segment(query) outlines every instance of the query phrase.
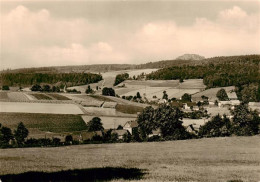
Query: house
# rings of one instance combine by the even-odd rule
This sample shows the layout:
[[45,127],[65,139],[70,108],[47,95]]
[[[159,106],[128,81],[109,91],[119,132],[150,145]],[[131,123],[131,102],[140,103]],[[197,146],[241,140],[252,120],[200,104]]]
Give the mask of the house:
[[231,106],[240,105],[240,101],[238,100],[230,100],[228,101],[219,101],[218,104],[219,107],[229,105]]
[[188,102],[190,103],[185,103],[183,107],[184,107],[185,110],[191,110],[198,111],[199,109],[199,108],[196,104],[195,102]]
[[183,118],[183,125],[186,129],[188,131],[195,134],[199,131],[200,126],[204,125],[207,121],[208,123],[208,119],[205,118],[201,119],[197,119]]
[[134,129],[137,129],[138,125],[137,121],[133,120],[135,121],[130,121],[126,122],[124,126],[123,125],[123,129],[129,131],[130,134],[132,135]]
[[248,106],[251,110],[255,110],[259,112],[260,112],[260,102],[250,102],[249,101]]
[[187,132],[192,133],[197,134],[199,130],[199,127],[196,126],[191,124],[192,125],[190,125],[186,127],[186,131],[189,131]]
[[123,139],[123,135],[130,133],[128,132],[130,131],[123,129],[119,129],[121,130],[113,130],[111,134],[117,133],[116,134],[118,135],[118,139]]
[[161,136],[161,130],[159,129],[155,130],[152,130],[152,133],[148,135],[149,138],[155,136]]

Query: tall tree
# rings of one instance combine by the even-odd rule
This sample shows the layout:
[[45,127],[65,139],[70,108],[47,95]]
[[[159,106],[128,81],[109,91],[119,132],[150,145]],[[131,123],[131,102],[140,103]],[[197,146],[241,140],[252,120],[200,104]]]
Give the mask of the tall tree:
[[235,107],[233,111],[232,110],[233,118],[233,133],[237,135],[254,135],[259,133],[259,129],[258,127],[260,123],[260,119],[257,112],[255,112],[249,111],[248,106],[248,105],[243,103]]
[[21,121],[18,125],[17,130],[14,131],[14,136],[17,142],[17,143],[19,146],[23,144],[25,140],[26,137],[28,136],[29,132],[28,130],[22,122]]
[[11,129],[7,127],[1,127],[0,132],[0,146],[5,146],[9,145],[10,140],[14,139],[13,138],[13,135]]
[[223,88],[219,90],[216,95],[219,100],[222,101],[228,101],[229,99],[227,94],[225,90],[225,88],[224,90]]
[[99,117],[95,117],[93,118],[87,123],[87,127],[89,132],[96,131],[102,131],[104,130],[103,125],[100,118]]
[[162,99],[168,100],[168,95],[165,90],[164,92],[163,90],[163,95]]

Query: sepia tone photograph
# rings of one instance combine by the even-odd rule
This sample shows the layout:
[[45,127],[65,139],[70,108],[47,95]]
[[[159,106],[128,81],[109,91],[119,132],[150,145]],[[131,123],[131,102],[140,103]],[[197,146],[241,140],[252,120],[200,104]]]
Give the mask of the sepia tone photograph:
[[92,182],[101,181],[124,182],[260,182],[260,0],[140,0],[0,0],[0,182]]

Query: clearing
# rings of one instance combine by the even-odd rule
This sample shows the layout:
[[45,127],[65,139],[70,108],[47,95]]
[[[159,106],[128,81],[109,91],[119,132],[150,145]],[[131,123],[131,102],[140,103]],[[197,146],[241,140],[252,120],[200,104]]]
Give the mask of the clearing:
[[[111,167],[134,168],[142,169],[145,173],[141,181],[208,181],[221,181],[226,182],[230,180],[255,181],[259,181],[260,177],[260,136],[255,136],[251,137],[237,137],[215,138],[208,138],[193,140],[143,143],[94,144],[51,148],[32,148],[0,149],[0,162],[1,168],[0,175],[9,174],[14,174],[23,173],[29,171],[36,171],[55,172],[65,170]],[[124,181],[122,178],[117,180]]]

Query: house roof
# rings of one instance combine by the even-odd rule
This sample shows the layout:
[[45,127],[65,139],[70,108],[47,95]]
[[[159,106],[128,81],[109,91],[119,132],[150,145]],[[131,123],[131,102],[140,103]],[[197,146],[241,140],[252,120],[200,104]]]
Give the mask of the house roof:
[[134,121],[129,121],[125,123],[124,128],[127,124],[132,128],[138,127],[138,124],[136,120],[132,120]]
[[237,95],[236,92],[235,93],[232,89],[231,91],[227,92],[227,95],[229,99],[237,99]]
[[196,124],[199,128],[199,126],[204,125],[207,121],[208,123],[208,119],[194,119],[184,118],[182,119],[183,123],[183,126],[189,127],[187,126],[193,125],[193,128]]
[[211,116],[215,116],[219,114],[220,116],[221,114],[221,116],[225,114],[226,116],[230,116],[231,114],[230,110],[226,107],[209,107],[207,108],[208,114],[211,114]]

